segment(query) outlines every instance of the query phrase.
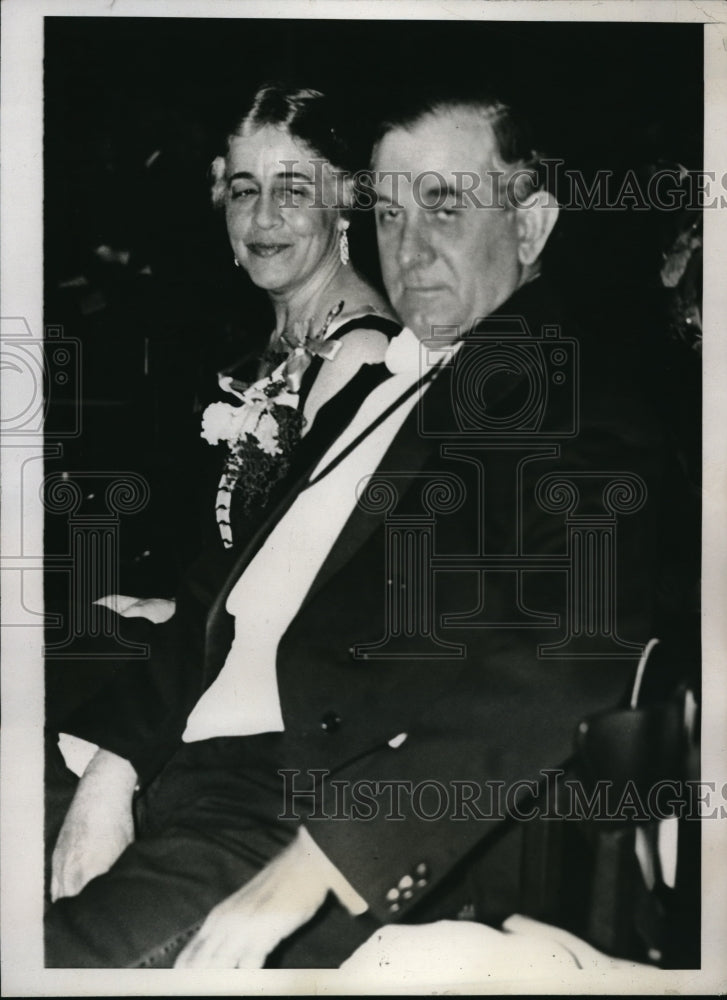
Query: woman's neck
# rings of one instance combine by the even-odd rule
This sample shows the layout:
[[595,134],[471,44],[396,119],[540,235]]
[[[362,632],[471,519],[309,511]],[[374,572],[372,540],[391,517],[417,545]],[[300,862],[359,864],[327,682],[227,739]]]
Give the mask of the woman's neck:
[[332,300],[346,283],[343,273],[343,266],[335,259],[321,266],[312,278],[301,287],[283,295],[270,294],[275,313],[277,335],[292,330],[297,322],[312,320],[312,328],[314,332],[323,320],[325,315],[335,303]]

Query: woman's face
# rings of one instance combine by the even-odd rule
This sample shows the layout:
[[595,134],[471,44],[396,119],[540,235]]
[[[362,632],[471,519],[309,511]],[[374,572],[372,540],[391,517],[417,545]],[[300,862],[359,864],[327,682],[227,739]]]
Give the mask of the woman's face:
[[247,137],[236,137],[231,141],[226,161],[226,220],[230,242],[237,260],[247,271],[255,284],[271,292],[286,294],[300,288],[326,263],[334,265],[337,260],[340,212],[334,206],[338,203],[335,179],[331,166],[290,136],[288,132],[275,126],[264,126]]

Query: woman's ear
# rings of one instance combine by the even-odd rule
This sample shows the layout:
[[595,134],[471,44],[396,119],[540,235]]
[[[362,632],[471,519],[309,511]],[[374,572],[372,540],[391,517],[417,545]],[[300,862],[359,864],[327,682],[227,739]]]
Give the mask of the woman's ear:
[[226,189],[226,162],[225,158],[221,156],[217,156],[210,165],[211,189],[211,193],[212,203],[215,208],[219,208],[224,205]]
[[533,265],[539,257],[556,223],[559,213],[559,206],[554,196],[546,190],[538,190],[531,193],[525,202],[516,208],[517,216],[518,253],[520,263],[525,266]]

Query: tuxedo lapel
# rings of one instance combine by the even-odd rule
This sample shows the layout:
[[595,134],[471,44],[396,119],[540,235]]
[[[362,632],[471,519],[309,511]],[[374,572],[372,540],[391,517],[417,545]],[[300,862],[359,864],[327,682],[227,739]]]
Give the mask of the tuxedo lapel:
[[[404,473],[408,476],[420,471],[434,451],[438,450],[441,442],[440,437],[423,433],[425,426],[448,426],[452,419],[450,399],[451,365],[445,365],[421,400],[408,415],[384,456],[375,473],[376,477],[386,480],[386,473]],[[321,588],[341,570],[356,551],[360,549],[381,523],[380,517],[366,512],[357,503],[326,560],[323,564],[301,606],[301,611]]]

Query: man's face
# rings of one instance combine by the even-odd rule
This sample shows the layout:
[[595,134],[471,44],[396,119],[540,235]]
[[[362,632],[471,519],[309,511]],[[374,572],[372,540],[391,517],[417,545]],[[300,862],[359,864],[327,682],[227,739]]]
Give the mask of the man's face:
[[[377,235],[383,277],[391,302],[402,320],[422,340],[433,336],[432,326],[449,326],[457,329],[434,334],[450,341],[466,333],[476,319],[490,314],[513,293],[520,280],[516,211],[505,206],[505,193],[498,194],[496,179],[486,173],[503,169],[496,155],[496,140],[489,125],[473,112],[461,109],[429,115],[411,130],[397,129],[386,134],[377,147],[374,165],[378,198],[376,210]],[[484,208],[462,192],[475,186],[474,194]]]

